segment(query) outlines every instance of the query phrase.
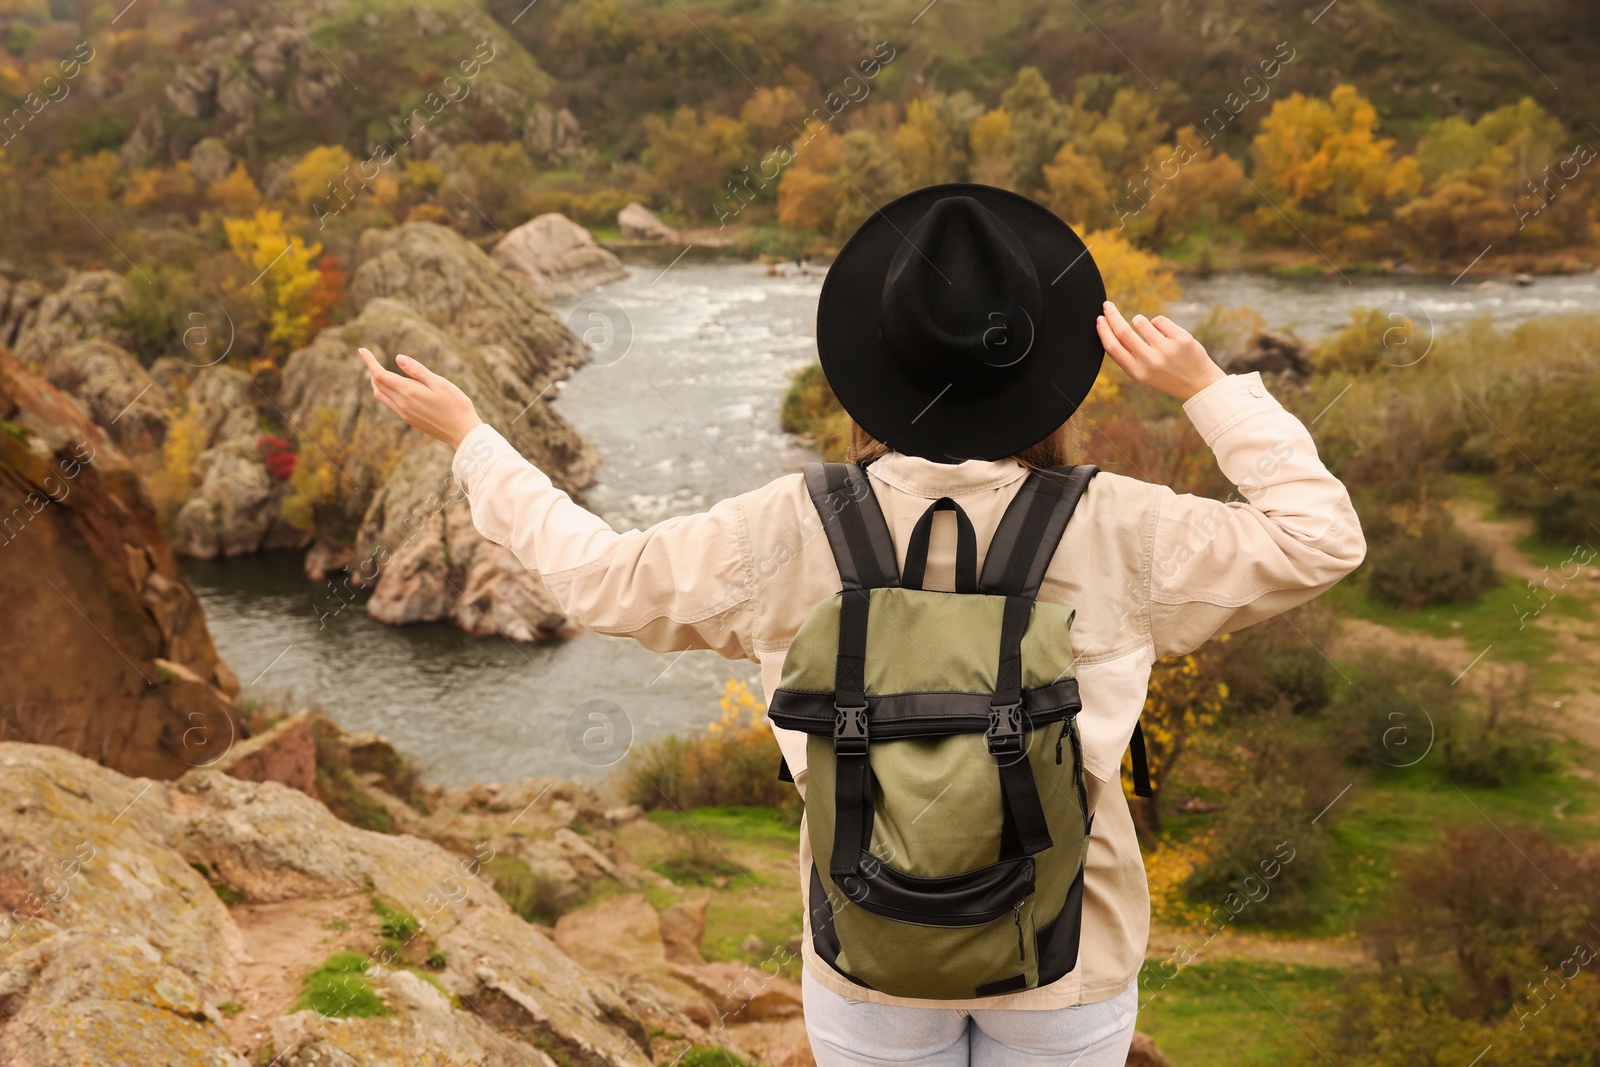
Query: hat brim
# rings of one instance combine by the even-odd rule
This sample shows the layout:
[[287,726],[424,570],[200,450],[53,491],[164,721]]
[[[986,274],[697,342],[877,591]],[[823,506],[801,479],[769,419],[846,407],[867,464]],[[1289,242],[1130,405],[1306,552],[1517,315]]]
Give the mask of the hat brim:
[[[874,213],[845,244],[826,274],[818,304],[817,343],[824,374],[841,405],[862,428],[895,451],[948,462],[1007,457],[1045,438],[1077,410],[1091,389],[1105,356],[1095,325],[1106,297],[1102,277],[1081,238],[1051,211],[1020,195],[989,186],[961,183],[928,187],[902,196]],[[1044,296],[1044,315],[1019,374],[1002,389],[981,397],[963,396],[957,387],[934,393],[911,382],[886,351],[881,328],[881,298],[885,274],[905,235],[936,200],[955,194],[973,197],[1010,227],[1030,255]]]

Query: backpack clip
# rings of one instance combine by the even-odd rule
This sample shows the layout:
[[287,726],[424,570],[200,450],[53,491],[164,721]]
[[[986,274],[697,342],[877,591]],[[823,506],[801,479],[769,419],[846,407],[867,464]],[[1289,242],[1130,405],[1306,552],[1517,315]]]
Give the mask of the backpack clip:
[[836,703],[833,737],[836,754],[847,755],[861,755],[867,752],[869,739],[868,724],[868,706],[864,704],[859,706],[841,706]]
[[1023,752],[1023,714],[1020,700],[1007,704],[997,705],[991,704],[989,708],[989,724],[986,734],[988,751],[991,755],[1014,754]]

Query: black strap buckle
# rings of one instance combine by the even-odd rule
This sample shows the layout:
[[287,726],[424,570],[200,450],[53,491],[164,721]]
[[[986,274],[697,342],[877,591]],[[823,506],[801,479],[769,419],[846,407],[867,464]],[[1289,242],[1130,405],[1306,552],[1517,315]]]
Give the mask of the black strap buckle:
[[1006,704],[991,704],[989,710],[989,724],[986,734],[988,752],[993,755],[1021,753],[1024,749],[1023,734],[1023,715],[1021,703],[1019,701]]
[[861,755],[867,753],[869,740],[868,721],[868,706],[864,704],[859,706],[841,706],[836,703],[833,737],[836,755]]

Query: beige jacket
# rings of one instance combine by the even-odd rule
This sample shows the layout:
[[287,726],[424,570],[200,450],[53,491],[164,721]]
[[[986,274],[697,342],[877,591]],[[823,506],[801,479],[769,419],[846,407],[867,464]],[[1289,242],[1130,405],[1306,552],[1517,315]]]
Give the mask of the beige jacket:
[[[1244,500],[1225,504],[1107,472],[1092,480],[1046,575],[1039,598],[1076,608],[1073,636],[1083,709],[1079,717],[1095,825],[1088,851],[1079,967],[1053,985],[969,1003],[990,1008],[1052,1008],[1113,997],[1135,981],[1147,947],[1149,903],[1142,859],[1120,780],[1120,762],[1144,703],[1152,663],[1311,599],[1355,568],[1365,555],[1364,540],[1347,492],[1321,463],[1307,429],[1266,392],[1258,374],[1225,377],[1186,402],[1185,410]],[[643,531],[614,532],[603,520],[576,505],[486,424],[470,432],[453,463],[479,531],[538,572],[568,615],[600,633],[631,636],[653,651],[705,648],[758,662],[768,700],[779,682],[786,648],[810,609],[839,589],[838,573],[801,474],[791,474],[697,514],[675,517]],[[931,500],[948,495],[958,500],[975,525],[980,555],[1026,472],[1011,460],[946,464],[893,453],[868,466],[872,485],[902,558],[910,531]],[[888,998],[845,981],[813,953],[807,923],[803,963],[818,980],[848,997],[945,1007],[970,1005]],[[932,538],[926,587],[953,589],[953,518],[941,517]],[[802,791],[805,783],[805,735],[775,727],[777,739]],[[801,893],[811,861],[806,833],[801,833]]]

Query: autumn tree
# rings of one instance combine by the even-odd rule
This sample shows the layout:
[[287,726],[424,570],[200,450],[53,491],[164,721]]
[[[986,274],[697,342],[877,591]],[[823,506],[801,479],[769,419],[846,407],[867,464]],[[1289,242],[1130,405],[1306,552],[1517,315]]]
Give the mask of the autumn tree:
[[907,105],[905,120],[894,133],[893,147],[907,183],[912,188],[964,180],[969,160],[967,130],[982,111],[970,94],[963,91],[955,94],[932,93],[914,99]]
[[242,163],[237,163],[228,175],[211,183],[206,190],[207,199],[225,215],[237,217],[252,215],[262,205],[262,195]]
[[439,168],[438,196],[473,228],[508,230],[527,220],[528,198],[538,172],[522,145],[516,142],[467,142],[435,151],[429,161]]
[[1128,177],[1141,166],[1150,154],[1167,136],[1170,126],[1159,117],[1159,101],[1154,95],[1127,88],[1117,88],[1103,108],[1095,108],[1091,94],[1095,79],[1084,78],[1075,87],[1072,101],[1063,111],[1063,120],[1069,141],[1078,152],[1096,158],[1106,173],[1115,177]]
[[247,286],[247,290],[260,290],[258,302],[262,310],[267,340],[282,352],[293,350],[309,340],[317,310],[311,295],[323,284],[322,273],[313,265],[321,250],[321,244],[307,244],[298,236],[286,233],[282,212],[263,209],[246,219],[224,219],[224,226],[231,249],[244,263],[255,280]]
[[831,126],[814,123],[806,128],[806,136],[794,140],[791,161],[781,177],[778,192],[778,219],[781,224],[794,229],[825,234],[830,234],[847,191],[839,175],[844,156],[842,139],[833,133]]
[[1010,121],[1010,152],[1013,162],[1013,176],[1019,191],[1026,193],[1038,192],[1044,185],[1043,167],[1053,161],[1066,138],[1064,106],[1054,98],[1048,83],[1038,69],[1030,66],[1021,68],[1012,84],[1002,93],[1001,106],[1008,114]]
[[1423,252],[1448,257],[1473,256],[1492,243],[1538,248],[1558,246],[1587,235],[1592,221],[1590,184],[1580,176],[1584,162],[1560,123],[1529,97],[1489,112],[1474,122],[1451,116],[1434,124],[1417,147],[1416,159],[1428,185],[1424,196],[1396,213],[1396,221],[1410,241]]
[[1120,224],[1144,245],[1158,250],[1170,247],[1198,229],[1232,221],[1238,213],[1244,181],[1243,168],[1228,155],[1215,151],[1192,127],[1180,129],[1174,143],[1152,150],[1139,173],[1123,184],[1117,205]]
[[760,153],[769,152],[778,145],[787,145],[796,137],[800,129],[798,120],[805,110],[794,90],[784,84],[773,88],[761,87],[745,101],[740,110],[739,119],[745,126],[752,142]]
[[321,214],[335,210],[349,195],[341,186],[348,169],[355,161],[351,154],[341,146],[318,145],[306,152],[288,171],[287,178],[292,203],[300,212]]
[[1256,210],[1257,230],[1287,240],[1296,236],[1289,223],[1305,232],[1327,237],[1343,233],[1352,244],[1372,231],[1368,224],[1397,202],[1418,192],[1423,180],[1415,158],[1394,156],[1394,139],[1376,137],[1376,109],[1353,86],[1340,84],[1326,100],[1295,93],[1275,103],[1253,143],[1256,181],[1274,202]]
[[846,239],[869,217],[876,207],[887,203],[906,190],[905,180],[897,159],[880,137],[867,130],[853,130],[842,138],[844,152],[839,172],[843,198],[833,224],[833,234],[841,240]]
[[1081,154],[1072,144],[1063,144],[1052,162],[1043,168],[1045,183],[1043,203],[1064,220],[1077,227],[1105,228],[1117,224],[1110,188],[1111,179],[1097,157]]
[[967,133],[970,152],[969,175],[972,181],[1010,190],[1014,185],[1015,151],[1010,113],[1003,107],[988,111],[974,120]]
[[698,218],[715,217],[718,205],[726,202],[730,192],[728,185],[744,165],[754,167],[758,162],[744,124],[737,119],[713,114],[702,121],[694,109],[686,107],[677,109],[669,119],[654,115],[646,117],[647,145],[640,157],[650,188],[679,211]]

